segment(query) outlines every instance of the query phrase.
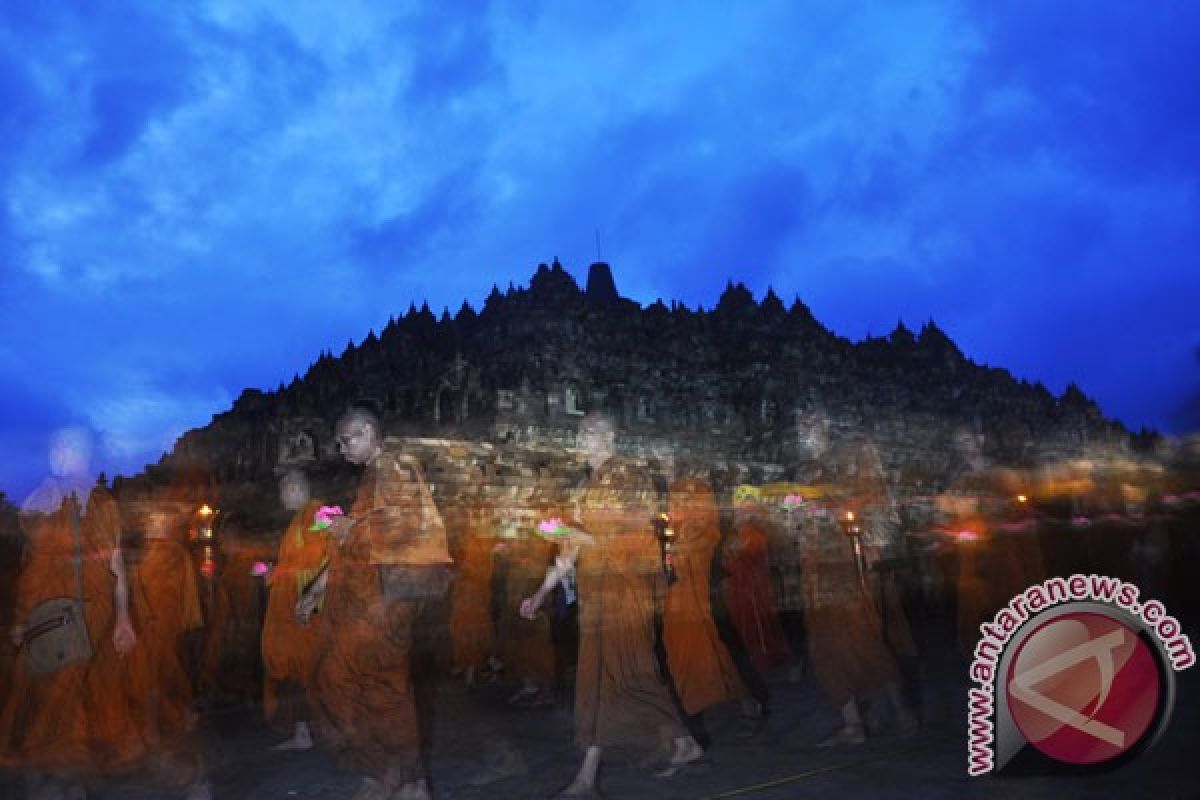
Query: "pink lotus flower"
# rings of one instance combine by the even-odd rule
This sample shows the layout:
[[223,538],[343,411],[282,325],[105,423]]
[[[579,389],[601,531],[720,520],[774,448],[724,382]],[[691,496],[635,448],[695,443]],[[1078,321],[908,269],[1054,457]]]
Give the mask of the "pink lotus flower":
[[550,518],[539,522],[538,529],[541,534],[551,536],[565,536],[570,532],[570,528],[564,524],[561,518]]
[[803,508],[805,504],[805,500],[802,495],[794,494],[789,494],[783,498],[781,508],[785,511],[791,511]]
[[314,522],[309,529],[311,531],[322,531],[327,529],[331,526],[333,517],[338,516],[344,516],[344,513],[340,506],[321,506],[316,512],[314,516]]
[[270,568],[266,562],[262,561],[256,561],[253,565],[251,571],[251,575],[258,577],[264,576],[269,572]]

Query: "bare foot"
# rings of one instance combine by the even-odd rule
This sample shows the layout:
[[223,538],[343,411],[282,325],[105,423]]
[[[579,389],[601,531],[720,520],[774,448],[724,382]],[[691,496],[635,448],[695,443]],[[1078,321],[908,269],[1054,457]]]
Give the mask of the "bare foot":
[[711,761],[706,757],[703,748],[691,736],[676,740],[672,758],[665,768],[655,773],[655,777],[662,778],[668,778],[687,770],[710,765]]
[[306,723],[301,723],[296,726],[294,734],[292,738],[272,747],[272,751],[280,752],[287,751],[303,751],[311,749],[314,744],[308,727]]
[[272,747],[271,750],[276,752],[295,751],[305,751],[310,749],[314,746],[311,738],[303,739],[296,737],[291,738]]
[[848,745],[855,746],[862,745],[865,741],[865,732],[862,726],[842,727],[818,743],[817,747],[825,748],[843,745]]
[[691,762],[704,757],[704,750],[694,738],[689,736],[676,743],[675,753],[672,762],[683,764]]

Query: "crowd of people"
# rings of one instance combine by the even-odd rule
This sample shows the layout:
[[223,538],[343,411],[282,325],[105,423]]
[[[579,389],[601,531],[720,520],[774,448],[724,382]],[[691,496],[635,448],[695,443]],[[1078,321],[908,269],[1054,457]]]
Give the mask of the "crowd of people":
[[[768,677],[797,681],[809,673],[841,723],[815,745],[854,748],[867,738],[866,703],[900,736],[917,731],[921,717],[906,686],[917,658],[920,609],[952,608],[963,654],[970,654],[981,624],[1021,589],[1050,575],[1030,485],[985,464],[977,435],[959,437],[959,472],[936,492],[933,524],[914,531],[869,439],[832,435],[827,418],[816,414],[806,425],[806,457],[787,483],[715,487],[702,469],[676,465],[669,448],[646,460],[618,455],[619,430],[603,412],[584,415],[575,440],[580,479],[564,490],[549,483],[527,500],[519,531],[499,524],[513,513],[481,489],[439,504],[416,457],[387,444],[378,418],[357,407],[336,422],[336,444],[345,460],[362,469],[355,493],[344,508],[302,470],[286,470],[279,479],[279,503],[292,518],[266,551],[245,550],[221,564],[221,581],[206,572],[185,534],[198,498],[167,488],[115,497],[88,476],[89,443],[80,431],[62,431],[51,444],[52,476],[20,508],[24,550],[12,596],[11,667],[0,707],[0,767],[22,776],[29,798],[78,798],[99,780],[131,777],[188,800],[212,797],[212,739],[202,725],[203,703],[222,692],[257,702],[283,750],[328,749],[362,780],[354,800],[414,800],[431,797],[428,730],[436,705],[428,689],[444,668],[466,687],[504,680],[514,707],[553,706],[571,683],[580,765],[560,797],[598,796],[598,766],[611,748],[639,748],[658,758],[650,773],[660,780],[707,765],[713,742],[704,713],[726,704],[741,716],[733,735],[750,741],[761,733],[773,707]],[[1150,581],[1160,580],[1163,537],[1143,524],[1124,557]],[[513,774],[520,758],[502,751],[476,776],[481,784]]]

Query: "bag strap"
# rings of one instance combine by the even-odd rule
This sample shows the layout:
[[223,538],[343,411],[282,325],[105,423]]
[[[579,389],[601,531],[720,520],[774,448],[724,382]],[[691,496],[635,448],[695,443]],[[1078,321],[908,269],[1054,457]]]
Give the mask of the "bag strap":
[[74,544],[74,554],[73,563],[76,581],[77,598],[83,603],[83,593],[82,556],[79,507],[77,496],[73,493],[71,497],[71,521]]

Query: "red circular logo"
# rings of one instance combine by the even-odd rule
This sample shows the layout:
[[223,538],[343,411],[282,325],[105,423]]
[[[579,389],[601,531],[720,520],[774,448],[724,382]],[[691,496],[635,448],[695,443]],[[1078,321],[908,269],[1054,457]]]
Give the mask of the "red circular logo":
[[1121,621],[1100,613],[1078,612],[1061,615],[1036,628],[1021,644],[1011,663],[1007,678],[1007,698],[1013,721],[1027,741],[1046,756],[1070,764],[1089,765],[1111,760],[1131,750],[1141,741],[1157,717],[1161,700],[1159,663],[1143,639]]

